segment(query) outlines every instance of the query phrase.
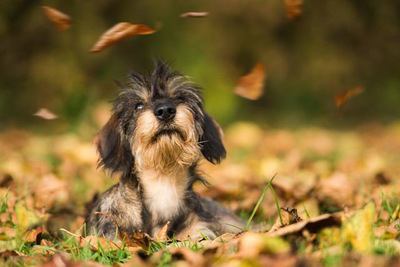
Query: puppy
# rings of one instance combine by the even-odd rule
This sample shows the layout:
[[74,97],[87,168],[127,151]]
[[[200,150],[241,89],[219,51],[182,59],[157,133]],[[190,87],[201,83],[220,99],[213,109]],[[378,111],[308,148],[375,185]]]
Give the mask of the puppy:
[[199,196],[193,190],[193,184],[197,181],[205,181],[197,172],[197,164],[202,157],[215,164],[220,162],[226,155],[219,128],[214,120],[205,112],[199,87],[192,83],[184,76],[170,69],[168,65],[162,62],[157,62],[155,69],[149,77],[135,73],[131,74],[128,81],[115,101],[112,116],[98,134],[96,142],[100,165],[111,172],[121,173],[120,181],[100,196],[93,204],[85,222],[88,233],[102,235],[111,239],[118,238],[118,232],[132,233],[140,231],[153,235],[168,223],[167,235],[178,239],[207,237],[212,239],[224,233],[239,233],[244,225],[240,219],[214,201]]

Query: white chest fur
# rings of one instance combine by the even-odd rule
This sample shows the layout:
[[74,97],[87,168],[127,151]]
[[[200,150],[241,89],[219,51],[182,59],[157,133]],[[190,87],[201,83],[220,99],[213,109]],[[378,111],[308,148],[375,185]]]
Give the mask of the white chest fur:
[[170,175],[161,174],[154,171],[144,171],[141,175],[141,182],[143,186],[144,200],[154,220],[168,220],[177,214],[183,202],[186,185],[186,175],[188,174],[182,172],[178,174]]

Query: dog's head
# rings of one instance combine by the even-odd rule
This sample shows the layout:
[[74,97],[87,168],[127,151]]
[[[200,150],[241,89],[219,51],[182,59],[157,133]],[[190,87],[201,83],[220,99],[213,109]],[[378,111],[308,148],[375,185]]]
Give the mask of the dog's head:
[[209,161],[215,164],[225,157],[226,152],[221,139],[221,133],[216,123],[204,110],[199,88],[188,80],[185,76],[171,70],[165,63],[158,62],[152,74],[148,77],[135,73],[130,75],[128,82],[122,89],[114,104],[113,113],[110,119],[98,134],[96,143],[100,158],[100,164],[112,172],[120,171],[127,174],[133,171],[139,171],[145,169],[151,169],[167,172],[178,167],[186,168],[195,164],[202,155]]

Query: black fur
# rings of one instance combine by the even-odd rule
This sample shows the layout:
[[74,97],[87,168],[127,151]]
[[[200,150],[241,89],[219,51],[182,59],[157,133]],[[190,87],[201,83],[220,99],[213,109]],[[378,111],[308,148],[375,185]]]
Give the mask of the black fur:
[[219,163],[223,159],[224,159],[226,155],[226,151],[221,139],[221,136],[217,127],[215,123],[211,117],[206,113],[204,117],[203,128],[203,134],[200,139],[202,153],[205,158],[212,163],[215,164]]

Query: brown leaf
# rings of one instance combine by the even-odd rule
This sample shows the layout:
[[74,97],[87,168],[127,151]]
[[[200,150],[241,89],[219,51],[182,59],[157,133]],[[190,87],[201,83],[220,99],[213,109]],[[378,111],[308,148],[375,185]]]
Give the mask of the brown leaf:
[[302,220],[298,214],[297,210],[296,208],[291,208],[289,207],[285,208],[281,208],[281,214],[282,222],[279,216],[277,219],[271,229],[271,231],[277,230],[278,229],[284,226],[299,222],[300,221]]
[[192,266],[205,266],[205,260],[202,255],[193,251],[188,248],[182,247],[178,247],[176,248],[172,248],[168,251],[175,257],[182,258],[186,261]]
[[0,235],[5,235],[7,239],[11,239],[15,237],[16,235],[16,230],[14,228],[5,226],[1,226],[0,229]]
[[44,230],[44,228],[42,227],[37,227],[37,228],[30,230],[29,230],[25,233],[24,240],[24,241],[29,242],[35,242],[40,245],[42,237],[41,239],[41,237]]
[[302,12],[303,4],[303,0],[284,0],[285,7],[286,9],[287,17],[292,20],[300,16],[301,16]]
[[101,247],[102,249],[111,250],[117,250],[121,249],[121,244],[118,243],[120,242],[115,241],[115,242],[105,238],[97,236],[89,235],[90,236],[82,237],[80,239],[80,246],[89,246],[92,250],[96,251]]
[[357,190],[356,184],[353,179],[346,174],[341,172],[335,172],[329,177],[321,179],[319,181],[317,193],[317,196],[320,201],[328,202],[334,204],[339,207],[345,205],[351,205],[355,201],[354,194]]
[[71,20],[69,16],[58,10],[54,8],[47,6],[42,6],[42,9],[45,16],[56,26],[58,30],[63,31],[68,29],[71,25]]
[[335,96],[335,103],[338,108],[342,106],[346,103],[352,98],[364,92],[364,87],[361,85],[359,85],[351,89],[345,91]]
[[263,92],[264,82],[266,77],[264,64],[258,62],[252,69],[249,73],[241,77],[238,82],[234,91],[238,95],[251,100],[256,100],[262,96]]
[[124,240],[128,247],[138,247],[138,246],[146,250],[149,244],[152,239],[149,235],[141,231],[137,231],[133,233],[123,232],[125,231],[120,231],[119,233],[121,240]]
[[267,233],[270,236],[286,236],[286,235],[298,233],[305,229],[311,232],[316,232],[317,230],[322,228],[336,225],[340,225],[343,214],[341,211],[337,213],[329,214],[325,214],[309,219],[298,222],[278,229],[277,230],[273,229]]
[[169,221],[154,235],[154,239],[158,241],[164,241],[168,239],[168,238],[167,234],[170,222]]
[[58,203],[65,203],[68,199],[69,195],[68,194],[68,187],[67,183],[63,180],[59,179],[59,178],[52,174],[47,174],[42,177],[39,181],[37,181],[36,185],[33,190],[34,194],[35,206],[42,208],[50,208],[53,204]]
[[112,45],[124,39],[138,35],[146,35],[154,33],[155,31],[154,29],[146,25],[142,24],[132,24],[128,22],[120,22],[115,25],[111,28],[102,34],[98,40],[90,50],[92,52],[99,52]]
[[286,241],[278,237],[272,237],[267,234],[263,233],[246,232],[240,237],[240,241],[238,250],[241,257],[249,258],[253,258],[263,253],[268,254],[287,254],[290,250],[290,244]]
[[32,115],[48,120],[52,120],[57,118],[58,116],[53,113],[47,109],[46,108],[42,108],[40,109],[34,114]]
[[200,12],[196,11],[198,12],[186,12],[181,14],[180,17],[183,18],[200,18],[208,16],[210,14],[207,12]]
[[55,254],[49,261],[42,265],[42,267],[81,267],[85,266],[86,267],[99,267],[104,266],[101,264],[93,261],[77,262],[73,261],[69,259],[67,254]]

